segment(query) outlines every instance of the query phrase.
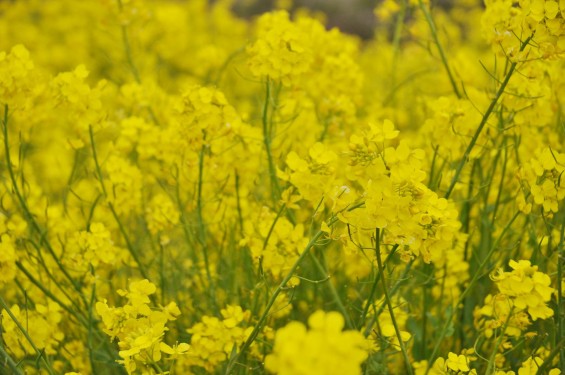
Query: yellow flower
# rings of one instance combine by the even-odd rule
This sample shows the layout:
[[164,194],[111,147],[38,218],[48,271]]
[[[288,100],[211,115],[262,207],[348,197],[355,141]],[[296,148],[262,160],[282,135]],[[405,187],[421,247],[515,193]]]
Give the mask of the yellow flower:
[[448,354],[448,359],[446,360],[446,364],[448,368],[454,371],[459,371],[466,372],[470,371],[470,370],[466,356],[462,355],[458,355],[454,353],[450,352]]
[[361,374],[360,364],[368,357],[368,344],[361,333],[356,331],[342,331],[344,324],[344,320],[340,313],[334,312],[326,313],[322,311],[317,311],[310,316],[308,320],[309,330],[300,322],[291,322],[284,327],[276,331],[273,352],[265,358],[265,368],[269,371],[284,375],[289,374],[303,375],[315,373],[321,375],[328,374]]

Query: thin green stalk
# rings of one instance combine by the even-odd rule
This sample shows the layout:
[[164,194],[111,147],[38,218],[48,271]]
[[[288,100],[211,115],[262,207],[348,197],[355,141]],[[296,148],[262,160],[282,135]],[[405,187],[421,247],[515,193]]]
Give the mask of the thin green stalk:
[[79,315],[65,304],[53,294],[46,288],[45,288],[43,284],[34,278],[28,270],[17,260],[16,266],[19,270],[23,272],[30,282],[40,289],[45,295],[60,306],[64,310],[68,313],[76,318],[79,322],[86,323],[80,318],[85,319]]
[[8,314],[13,321],[29,343],[45,366],[45,368],[50,375],[54,375],[55,373],[51,365],[48,360],[45,356],[45,351],[43,350],[40,351],[34,343],[27,331],[22,325],[12,312],[11,310],[2,297],[0,295],[0,304],[3,308]]
[[[128,249],[138,267],[139,270],[143,278],[149,279],[148,274],[143,265],[137,252],[129,238],[128,234],[112,204],[113,203],[108,202],[108,206],[117,224]],[[89,133],[91,144],[91,148],[95,165],[96,172],[99,180],[104,197],[108,200],[108,195],[106,190],[100,165],[98,160],[96,148],[92,126],[89,125]]]
[[503,190],[507,165],[508,157],[508,150],[506,145],[507,141],[506,136],[503,141],[502,147],[504,147],[504,160],[502,165],[502,169],[500,179],[497,195],[493,211],[492,218],[492,222],[495,223],[497,218],[496,217],[498,210]]
[[[315,245],[318,240],[324,233],[323,231],[319,230],[311,239],[281,282],[275,290],[268,301],[264,310],[257,323],[248,338],[241,347],[238,353],[234,354],[230,359],[225,373],[226,375],[230,374],[238,359],[246,352],[257,337],[264,325],[272,307],[275,303],[277,297],[284,289],[304,259]],[[346,211],[351,211],[364,205],[364,202],[359,202],[347,208]],[[338,220],[336,216],[329,220],[328,227],[334,225]]]
[[29,240],[27,241],[36,249],[37,253],[37,258],[39,259],[38,264],[40,264],[45,271],[47,276],[54,284],[60,291],[71,303],[78,311],[82,311],[82,309],[78,303],[73,299],[61,284],[59,280],[58,281],[47,265],[44,259],[42,254],[41,247],[33,241]]
[[[0,358],[1,362],[4,362],[9,367],[13,374],[20,375],[20,374],[24,374],[21,369],[19,369],[17,364],[16,363],[9,354],[4,349],[4,347],[0,341]],[[0,365],[0,371],[3,368],[1,364]]]
[[46,233],[35,219],[29,208],[25,199],[19,188],[13,169],[11,160],[9,143],[8,120],[9,108],[7,104],[5,104],[4,109],[3,129],[4,141],[4,147],[7,167],[13,189],[24,215],[25,219],[37,234],[40,240],[40,244],[43,244],[56,263],[59,269],[74,288],[84,302],[86,301],[81,291],[81,288],[68,272],[61,262],[54,250],[51,244],[47,238]]
[[266,237],[265,238],[263,244],[262,250],[264,250],[267,248],[268,242],[270,239],[276,225],[276,224],[280,218],[286,207],[284,204],[283,204],[278,212],[270,227]]
[[[368,298],[362,313],[360,324],[360,326],[364,326],[367,317],[370,306],[372,306],[377,287],[380,277],[379,273],[381,271],[377,269]],[[394,245],[391,251],[387,256],[384,262],[385,267],[389,261],[395,253],[399,245]],[[376,236],[375,240],[376,242],[375,246],[380,248],[380,232],[378,229],[376,232]],[[381,251],[378,248],[374,251]]]
[[438,157],[438,153],[439,145],[435,145],[437,146],[434,146],[434,151],[431,163],[430,172],[428,182],[428,187],[433,190],[434,188],[432,185],[434,178],[435,169],[437,157]]
[[344,318],[345,322],[346,328],[351,329],[355,328],[349,315],[335,287],[329,278],[330,277],[326,269],[312,252],[310,252],[310,256],[314,263],[318,271],[322,277],[327,277],[328,281],[327,283],[329,290],[333,297],[335,303],[336,303],[339,310],[342,314]]
[[[96,370],[94,362],[94,355],[92,339],[93,331],[93,325],[95,325],[95,322],[93,314],[93,307],[96,297],[95,298],[96,292],[96,284],[94,283],[92,287],[90,302],[88,309],[88,325],[87,342],[87,346],[92,374],[96,374]],[[94,275],[94,270],[91,265],[91,271],[93,277]]]
[[[394,32],[392,41],[393,55],[390,74],[391,80],[391,87],[395,88],[397,85],[397,74],[398,70],[397,63],[399,55],[400,49],[400,43],[404,27],[404,23],[406,15],[406,0],[400,0],[400,10],[397,15],[395,23]],[[390,94],[392,100],[394,97],[394,92],[397,90],[393,90]]]
[[[122,24],[121,29],[122,40],[126,56],[126,59],[131,70],[133,76],[137,83],[141,83],[141,79],[136,65],[133,58],[128,34],[128,30],[126,25]],[[118,0],[118,6],[120,11],[123,11],[123,5],[122,0]]]
[[[16,262],[16,265],[20,271],[22,271],[29,281],[33,284],[44,293],[46,297],[47,297],[57,304],[64,310],[77,320],[81,324],[89,330],[90,324],[85,317],[79,314],[80,310],[76,312],[70,308],[54,295],[40,282],[34,278],[31,274],[20,262]],[[98,329],[96,332],[97,338],[106,343],[105,338],[101,335]],[[108,351],[110,355],[115,354],[109,350]]]
[[112,214],[114,217],[117,224],[128,249],[138,267],[140,273],[144,279],[149,279],[149,275],[141,261],[139,255],[137,251],[130,240],[126,230],[112,204],[110,202],[108,205]]
[[[467,162],[474,147],[481,133],[494,109],[510,80],[517,66],[518,62],[512,62],[509,69],[496,94],[490,103],[489,106],[483,116],[480,123],[462,157],[457,167],[448,189],[445,194],[444,198],[449,198],[453,191],[455,185],[458,181],[463,168]],[[521,44],[520,51],[525,49],[532,37],[531,35]]]
[[424,267],[424,272],[426,279],[424,283],[422,283],[422,305],[422,330],[421,351],[420,355],[425,359],[427,352],[427,334],[428,314],[428,310],[430,301],[429,294],[429,284],[432,279],[433,281],[433,266],[427,263]]
[[498,337],[493,350],[489,358],[486,374],[489,375],[496,372],[495,358],[499,348],[505,336],[506,328],[507,328],[514,309],[513,305],[509,312],[501,331],[499,337]]
[[325,232],[318,231],[312,238],[307,245],[298,258],[292,266],[287,274],[275,290],[268,301],[264,311],[247,340],[245,342],[240,349],[238,353],[233,356],[228,364],[225,374],[229,375],[237,361],[247,350],[255,340],[263,327],[265,323],[270,311],[274,304],[278,296],[285,288],[287,284],[293,276],[298,267],[318,240]]
[[[206,276],[208,281],[211,307],[219,314],[219,309],[216,303],[215,287],[211,273],[210,268],[209,258],[206,234],[206,229],[203,214],[203,205],[202,192],[203,182],[204,162],[206,146],[204,143],[200,149],[199,158],[197,196],[197,205],[198,225],[199,233],[198,237],[202,250],[205,267]],[[204,142],[206,140],[206,136],[204,133],[203,140]]]
[[269,109],[271,98],[270,81],[268,78],[266,82],[265,98],[263,108],[262,120],[263,130],[263,139],[267,155],[271,188],[271,198],[274,205],[276,205],[281,193],[280,188],[276,174],[276,167],[273,158],[271,146],[272,137],[272,133],[269,128]]
[[454,305],[455,307],[449,310],[446,317],[439,336],[436,340],[436,344],[428,360],[428,367],[426,373],[428,373],[434,360],[445,337],[449,326],[453,318],[455,312],[457,308],[470,292],[473,288],[475,284],[482,275],[484,269],[489,262],[496,249],[498,248],[498,245],[520,213],[521,212],[517,212],[506,225],[501,233],[474,274],[466,289],[462,292],[457,301]]
[[[376,251],[377,263],[382,286],[386,304],[388,308],[392,323],[394,327],[401,351],[404,358],[406,368],[406,372],[410,375],[414,374],[413,373],[410,360],[406,348],[402,339],[400,330],[397,323],[395,316],[394,311],[389,294],[388,287],[384,275],[384,269],[383,264],[381,258],[379,241],[376,245]],[[375,234],[377,239],[379,238],[379,234]],[[376,233],[380,231],[377,229]]]
[[[414,262],[412,259],[406,266],[403,272],[397,281],[391,289],[388,296],[392,297],[396,294],[400,287],[402,283],[405,279],[410,271]],[[371,331],[373,326],[378,323],[378,317],[381,315],[385,308],[386,304],[382,304],[379,308],[375,310],[371,320],[365,329],[364,334],[365,337],[368,337]],[[386,259],[385,262],[386,265]]]
[[565,324],[564,317],[565,313],[563,310],[564,305],[562,285],[563,275],[563,264],[565,261],[565,220],[562,221],[560,235],[560,239],[558,247],[557,262],[557,302],[556,311],[557,327],[555,341],[555,348],[559,348],[559,368],[565,368],[565,349],[562,344],[560,347],[558,343],[562,343],[565,333]]
[[[138,69],[133,57],[129,35],[128,27],[124,24],[120,25],[122,41],[124,47],[124,51],[126,56],[126,60],[128,65],[136,83],[141,84],[142,82],[141,76]],[[159,121],[152,107],[148,105],[148,111],[151,118],[155,124],[159,125]],[[120,11],[123,11],[123,5],[122,0],[118,0],[118,6]]]
[[136,65],[133,59],[130,45],[127,26],[121,24],[121,31],[122,39],[124,46],[127,61],[136,82],[141,84],[141,79]]
[[161,305],[166,306],[166,293],[168,285],[167,284],[167,280],[165,276],[165,250],[159,235],[157,239],[159,250],[159,275],[161,286],[160,284],[161,294]]
[[460,98],[462,97],[458,88],[451,70],[448,63],[447,58],[441,43],[440,43],[438,35],[436,26],[432,16],[429,10],[422,0],[420,0],[419,3],[421,9],[429,26],[432,37],[440,55],[441,60],[447,73],[454,92],[457,97]]
[[239,182],[239,175],[236,168],[235,173],[235,185],[236,199],[238,216],[240,231],[241,236],[243,237],[244,235],[244,230],[243,217],[242,212],[240,195]]
[[[536,373],[539,374],[545,374],[546,369],[550,366],[554,358],[564,350],[565,346],[565,339],[557,343],[556,344],[554,348],[550,353],[545,359],[541,366],[538,369]],[[561,366],[561,361],[559,367],[561,369],[565,368]]]
[[[194,247],[190,244],[194,243],[191,238],[191,234],[188,221],[186,217],[184,205],[181,198],[180,187],[180,178],[177,172],[176,181],[175,192],[176,200],[178,208],[180,215],[180,221],[182,225],[183,231],[188,248]],[[198,265],[199,261],[198,255],[196,251],[192,251],[190,255],[192,256],[193,260],[193,266]]]

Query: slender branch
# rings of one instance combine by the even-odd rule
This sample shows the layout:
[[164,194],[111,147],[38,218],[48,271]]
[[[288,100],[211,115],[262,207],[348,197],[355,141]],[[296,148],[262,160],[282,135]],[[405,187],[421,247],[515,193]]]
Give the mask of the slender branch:
[[384,269],[383,264],[381,259],[380,248],[380,243],[379,228],[376,231],[376,237],[377,241],[376,246],[376,255],[379,273],[384,294],[386,304],[388,308],[392,323],[394,327],[401,351],[404,358],[406,369],[406,374],[412,375],[413,373],[411,364],[410,359],[402,338],[400,330],[395,317],[394,311],[390,297],[387,284],[384,275]]
[[[127,247],[134,260],[137,265],[140,272],[143,278],[149,279],[148,274],[140,259],[139,255],[133,245],[112,203],[108,202],[108,206],[116,222],[123,237]],[[95,163],[95,167],[98,179],[99,180],[104,197],[108,200],[108,195],[106,190],[100,165],[97,154],[93,131],[92,126],[89,126],[89,132],[93,157]]]
[[45,350],[39,350],[37,346],[34,343],[32,339],[27,331],[15,316],[9,307],[0,295],[0,304],[4,310],[5,310],[29,343],[38,356],[38,357],[44,364],[47,371],[50,375],[56,375],[51,365],[45,355]]
[[269,107],[271,99],[271,84],[268,78],[265,85],[265,97],[264,101],[262,118],[263,132],[263,139],[267,155],[271,188],[271,197],[274,205],[280,197],[280,188],[276,174],[276,167],[273,158],[271,145],[272,137],[272,133],[269,127]]
[[[515,70],[518,63],[513,61],[502,83],[483,116],[481,121],[462,157],[457,167],[448,189],[445,194],[444,198],[449,198],[453,191],[455,185],[458,181],[463,168],[467,162],[474,147],[482,131],[500,98],[501,97]],[[532,35],[521,44],[520,51],[523,51],[528,44],[532,37]]]
[[434,360],[445,337],[454,315],[457,308],[470,292],[479,278],[483,276],[483,271],[495,251],[498,247],[498,245],[520,213],[521,212],[517,212],[506,225],[500,235],[492,246],[488,253],[475,272],[473,277],[469,283],[466,289],[462,292],[457,301],[454,305],[455,307],[449,310],[443,326],[440,332],[440,336],[436,339],[436,343],[432,352],[428,360],[428,367],[426,373],[428,373]]
[[[230,374],[238,359],[246,352],[257,337],[264,325],[272,307],[273,307],[278,296],[286,287],[286,286],[304,259],[316,244],[318,240],[324,233],[323,231],[319,230],[311,239],[290,269],[287,274],[272,294],[266,305],[265,309],[259,319],[251,333],[238,352],[232,356],[229,362],[225,373],[226,375]],[[345,209],[351,211],[364,205],[364,202],[359,202]],[[338,220],[336,216],[334,216],[328,221],[328,226],[334,225]]]
[[440,55],[441,60],[447,73],[454,92],[457,97],[460,98],[462,97],[458,87],[456,83],[452,72],[449,66],[446,55],[443,48],[438,36],[437,29],[434,21],[428,8],[422,0],[420,0],[419,3],[421,9],[429,26],[432,37]]

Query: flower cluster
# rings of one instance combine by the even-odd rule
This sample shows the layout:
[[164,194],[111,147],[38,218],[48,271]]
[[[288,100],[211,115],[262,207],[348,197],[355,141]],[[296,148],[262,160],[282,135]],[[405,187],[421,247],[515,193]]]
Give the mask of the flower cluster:
[[112,340],[117,339],[119,348],[120,361],[129,374],[139,371],[146,372],[162,359],[162,353],[175,357],[188,351],[189,347],[185,342],[173,348],[163,341],[167,329],[166,324],[174,320],[181,314],[177,304],[173,302],[159,309],[151,309],[150,304],[150,296],[155,293],[157,287],[146,279],[130,283],[129,290],[118,290],[119,294],[127,299],[128,303],[121,307],[109,307],[106,301],[96,303],[96,310],[102,319],[104,326],[104,332],[109,335]]
[[284,0],[258,16],[241,17],[238,12],[253,2],[150,0],[48,1],[0,1],[0,374],[198,374],[202,373],[337,374],[558,374],[565,366],[563,346],[565,271],[565,150],[564,2],[551,0],[383,1],[358,24],[377,22],[360,37],[333,27],[332,14],[324,15]]
[[537,266],[532,266],[529,260],[522,260],[516,261],[512,260],[508,263],[513,270],[507,273],[501,269],[491,275],[498,289],[498,293],[494,295],[489,294],[485,299],[484,306],[475,310],[476,325],[482,328],[486,337],[491,337],[500,329],[503,335],[510,337],[518,337],[530,327],[533,321],[551,318],[555,312],[547,306],[555,290],[550,286],[551,282],[549,275],[539,271]]
[[561,178],[565,170],[565,154],[553,150],[549,148],[545,148],[537,151],[535,157],[527,161],[519,170],[519,177],[524,186],[524,191],[528,193],[528,200],[524,193],[517,195],[517,202],[520,209],[524,212],[529,213],[534,204],[540,206],[545,215],[552,215],[558,212],[560,203],[565,197],[565,181]]
[[221,310],[222,319],[212,316],[203,316],[200,322],[196,323],[193,327],[187,330],[192,335],[191,340],[192,349],[189,360],[190,365],[197,366],[203,368],[209,372],[213,371],[218,365],[230,358],[247,339],[253,329],[246,324],[250,317],[250,311],[243,310],[240,306],[227,305],[226,308]]
[[482,20],[484,33],[492,44],[499,47],[501,51],[515,58],[523,58],[527,55],[522,55],[520,45],[524,39],[533,37],[537,47],[539,55],[544,58],[558,58],[563,56],[565,45],[565,39],[563,39],[563,30],[565,26],[563,3],[552,0],[530,0],[524,1],[502,0],[486,1],[486,10]]
[[314,372],[320,374],[361,374],[360,364],[367,358],[368,343],[359,332],[351,331],[343,331],[344,325],[344,319],[338,312],[315,311],[308,319],[308,329],[301,322],[292,322],[276,331],[273,352],[265,358],[265,365],[267,370],[281,374],[310,374]]

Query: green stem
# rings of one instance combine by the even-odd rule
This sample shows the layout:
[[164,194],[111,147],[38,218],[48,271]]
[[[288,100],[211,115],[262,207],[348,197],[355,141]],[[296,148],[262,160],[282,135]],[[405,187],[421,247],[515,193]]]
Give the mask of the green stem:
[[[148,274],[140,259],[139,255],[130,240],[126,230],[112,204],[109,201],[108,206],[117,224],[128,249],[138,267],[139,270],[143,278],[149,279]],[[104,196],[108,201],[108,196],[107,191],[105,187],[103,176],[97,154],[93,131],[92,126],[89,125],[89,133],[91,144],[91,148],[95,165],[97,176],[100,183],[101,187]]]
[[489,359],[487,368],[486,375],[489,375],[496,372],[495,359],[496,355],[501,344],[505,336],[506,328],[507,328],[514,309],[513,305],[509,312],[501,331],[499,337],[498,337],[493,350],[491,354]]
[[[197,207],[198,225],[199,233],[198,238],[202,249],[206,275],[209,287],[210,301],[211,305],[216,312],[219,313],[219,309],[216,303],[215,287],[211,273],[206,234],[206,228],[203,215],[203,205],[202,192],[203,182],[204,162],[206,146],[204,143],[200,149],[199,158],[197,196]],[[203,143],[206,139],[205,133],[203,137]]]
[[[89,357],[90,367],[93,375],[96,371],[94,357],[94,352],[92,336],[93,336],[93,327],[96,323],[93,314],[93,308],[95,300],[96,290],[96,286],[95,282],[92,287],[90,302],[88,309],[88,322],[87,345]],[[94,278],[94,269],[91,265],[91,273]]]
[[[404,26],[404,22],[406,15],[406,0],[400,0],[400,10],[397,16],[395,23],[394,33],[392,42],[393,52],[393,57],[390,74],[391,78],[391,83],[390,87],[397,87],[396,79],[397,80],[398,65],[397,64],[400,50],[400,43]],[[397,90],[393,90],[390,94],[391,96],[391,100],[394,99],[394,92]]]
[[565,220],[562,221],[560,235],[560,239],[558,247],[557,262],[557,305],[556,310],[557,328],[555,340],[555,348],[559,348],[559,368],[565,368],[565,348],[561,345],[558,344],[561,343],[565,334],[565,326],[564,317],[565,313],[563,310],[563,292],[562,288],[563,278],[563,264],[565,261]]
[[426,373],[428,373],[434,360],[445,337],[454,315],[457,308],[470,292],[473,288],[475,284],[482,275],[484,269],[490,260],[495,251],[498,247],[498,245],[520,213],[518,211],[510,220],[504,228],[502,232],[490,249],[485,258],[481,263],[475,272],[473,277],[469,283],[466,289],[462,292],[457,301],[454,305],[455,307],[449,310],[443,326],[440,332],[440,336],[436,340],[436,344],[428,360],[428,367]]
[[249,348],[253,342],[254,342],[265,323],[270,311],[279,295],[293,276],[298,267],[318,240],[325,232],[318,231],[309,242],[298,258],[292,266],[287,274],[273,293],[268,301],[264,311],[248,338],[244,343],[237,354],[232,357],[227,367],[225,374],[229,375],[237,361]]
[[[380,277],[379,273],[381,272],[378,268],[375,276],[374,274],[374,279],[369,296],[366,303],[362,313],[360,326],[363,326],[366,320],[370,306],[372,306],[377,287]],[[391,251],[387,256],[384,262],[385,267],[386,266],[398,247],[398,245],[394,245]],[[376,232],[376,246],[379,247],[381,246],[377,244],[380,242],[380,232],[378,229]],[[378,248],[376,251],[380,251]]]
[[[31,274],[20,262],[16,262],[16,265],[20,271],[22,271],[29,281],[44,293],[46,297],[47,297],[57,304],[64,310],[72,316],[81,324],[86,328],[90,330],[91,323],[83,316],[79,314],[80,310],[76,312],[66,305],[58,298],[53,294],[39,281],[34,278]],[[97,329],[94,333],[97,335],[97,338],[106,343],[104,338]],[[106,345],[106,348],[111,357],[114,358],[114,353]]]
[[[396,294],[400,287],[402,283],[406,278],[411,269],[414,262],[412,259],[406,266],[403,272],[389,292],[389,296],[392,297]],[[385,308],[386,304],[381,304],[377,310],[376,308],[371,320],[367,325],[364,332],[364,337],[368,337],[374,325],[378,323],[378,317],[381,315]],[[386,258],[385,263],[386,265]]]
[[346,328],[351,329],[355,328],[349,315],[335,287],[331,281],[328,273],[326,269],[315,255],[310,251],[310,256],[314,263],[318,271],[323,278],[327,278],[328,280],[327,284],[331,294],[332,294],[334,301],[337,305],[345,320]]
[[[449,198],[455,186],[458,181],[463,168],[467,162],[474,147],[481,133],[494,109],[510,80],[515,70],[518,63],[513,61],[507,73],[496,94],[483,116],[479,125],[465,151],[463,156],[458,165],[449,187],[445,194],[444,198]],[[522,44],[519,51],[523,51],[533,36],[529,36]]]
[[462,97],[456,83],[448,63],[447,58],[441,43],[440,43],[438,35],[436,26],[432,16],[429,10],[422,0],[420,0],[419,3],[421,9],[424,14],[432,35],[432,37],[440,55],[441,60],[447,73],[454,92],[457,97],[460,98]]
[[[121,27],[121,34],[127,61],[135,80],[137,83],[141,83],[141,79],[136,65],[132,55],[131,46],[129,41],[128,30],[126,25],[122,24]],[[122,0],[118,0],[118,5],[120,12],[123,11],[123,5]]]
[[403,341],[401,335],[401,333],[396,320],[391,300],[389,294],[388,287],[384,275],[384,269],[383,264],[381,258],[380,250],[380,246],[379,229],[376,229],[376,237],[377,241],[376,246],[376,251],[377,263],[380,277],[385,299],[386,304],[388,308],[392,323],[394,327],[401,351],[405,361],[406,371],[409,375],[413,375],[410,359]]
[[[7,364],[13,374],[17,374],[18,375],[23,374],[22,370],[19,369],[18,366],[11,356],[6,352],[2,343],[0,341],[0,360],[6,364]],[[0,371],[3,368],[0,363]]]
[[[229,362],[225,373],[226,375],[230,374],[238,359],[246,352],[257,337],[264,325],[272,307],[273,307],[278,296],[286,286],[304,259],[308,254],[312,247],[314,247],[319,238],[325,233],[319,230],[311,239],[290,269],[287,274],[272,294],[266,305],[265,309],[248,338],[241,347],[238,353],[232,356]],[[351,211],[364,205],[364,202],[359,202],[345,209]],[[328,227],[334,225],[338,220],[336,216],[329,220]]]
[[[557,343],[556,343],[555,347],[545,359],[544,361],[537,371],[536,374],[545,374],[546,369],[551,366],[551,364],[553,360],[553,358],[563,351],[565,346],[565,339]],[[559,368],[563,369],[563,368],[560,361],[560,365]]]
[[278,212],[270,227],[266,237],[265,238],[263,243],[262,250],[264,250],[267,248],[268,242],[270,239],[276,225],[276,224],[280,218],[286,207],[284,204],[283,204]]
[[140,273],[144,279],[149,279],[149,275],[141,261],[138,253],[130,239],[125,228],[120,219],[112,204],[108,203],[109,207],[112,214],[113,215],[126,244],[126,246],[128,249],[139,269]]
[[82,294],[80,286],[77,283],[68,272],[66,268],[62,264],[60,260],[48,239],[46,233],[35,219],[28,206],[19,188],[13,169],[11,160],[9,143],[8,120],[9,107],[5,103],[4,110],[3,128],[4,138],[4,145],[7,168],[8,170],[13,189],[27,222],[39,236],[39,243],[44,245],[48,252],[57,264],[58,268],[75,289],[84,303],[86,300]]
[[13,321],[29,343],[45,366],[47,372],[51,375],[56,375],[51,365],[45,356],[45,351],[43,350],[40,351],[34,343],[27,331],[18,320],[12,312],[2,297],[0,295],[0,304],[3,308],[8,314]]
[[[133,56],[131,45],[129,37],[128,27],[125,24],[120,25],[121,31],[122,40],[126,57],[127,64],[129,65],[132,74],[137,84],[142,84],[141,77]],[[159,125],[159,121],[152,107],[148,106],[147,108],[150,116],[155,124]],[[123,5],[122,0],[118,0],[119,11],[123,11]]]
[[272,133],[269,128],[269,107],[271,98],[270,89],[270,81],[268,78],[266,82],[265,98],[264,102],[262,118],[263,132],[263,139],[267,155],[269,171],[269,175],[271,187],[271,200],[275,206],[280,196],[280,188],[276,174],[276,167],[273,158],[271,146],[272,137]]

